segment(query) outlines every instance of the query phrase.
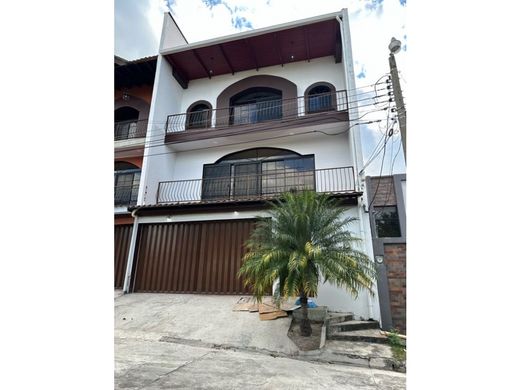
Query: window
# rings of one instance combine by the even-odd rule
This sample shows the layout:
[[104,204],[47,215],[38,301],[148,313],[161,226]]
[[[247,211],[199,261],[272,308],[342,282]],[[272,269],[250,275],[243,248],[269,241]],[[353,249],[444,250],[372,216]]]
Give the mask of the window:
[[323,85],[319,85],[312,88],[308,91],[307,98],[307,112],[311,113],[332,110],[333,106],[331,88],[327,86]]
[[211,105],[208,103],[196,103],[188,109],[186,127],[189,129],[203,128],[207,128],[211,127]]
[[214,164],[206,164],[203,169],[202,200],[217,199],[241,198],[277,195],[291,190],[315,189],[314,166],[314,155],[303,156],[289,150],[273,148],[256,148],[234,153],[224,157]]
[[114,132],[115,140],[122,140],[126,139],[135,138],[137,134],[137,128],[139,113],[139,111],[133,108],[129,107],[122,107],[115,110],[115,128]]
[[399,219],[397,210],[397,206],[386,206],[382,207],[374,207],[374,216],[376,228],[377,236],[378,238],[391,237],[400,237],[401,235]]
[[234,96],[230,100],[230,125],[237,124],[248,124],[260,122],[267,120],[282,119],[282,91],[273,88],[261,87],[250,88]]
[[140,168],[132,164],[125,162],[116,162],[114,170],[114,204],[117,206],[136,204],[138,195],[140,176],[141,171]]

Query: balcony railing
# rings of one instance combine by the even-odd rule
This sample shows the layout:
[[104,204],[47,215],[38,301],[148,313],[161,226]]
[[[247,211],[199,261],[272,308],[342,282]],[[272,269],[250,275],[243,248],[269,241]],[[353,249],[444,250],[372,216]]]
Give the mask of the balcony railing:
[[342,111],[347,111],[347,97],[345,89],[334,92],[302,96],[290,99],[280,99],[222,108],[170,115],[167,118],[166,133],[173,133],[196,129],[220,128],[241,125],[248,125],[270,121],[289,120],[297,120],[309,115],[327,112]]
[[206,203],[231,201],[272,199],[284,192],[295,190],[314,190],[321,193],[338,194],[354,192],[355,186],[353,166],[335,168],[311,170],[275,171],[269,171],[264,173],[251,175],[240,175],[221,177],[160,182],[157,195],[157,203],[185,203],[202,202]]
[[133,185],[129,186],[114,186],[114,206],[128,206],[137,204],[137,200],[139,185]]
[[116,141],[120,140],[124,140],[138,138],[142,138],[146,136],[146,133],[148,121],[147,119],[143,120],[132,120],[115,122],[114,127],[114,137]]

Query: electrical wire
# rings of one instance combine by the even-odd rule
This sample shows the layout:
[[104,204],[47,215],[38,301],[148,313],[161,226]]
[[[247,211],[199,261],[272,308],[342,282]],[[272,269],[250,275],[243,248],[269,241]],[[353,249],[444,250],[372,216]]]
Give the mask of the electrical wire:
[[[170,142],[164,142],[165,135],[163,129],[157,130],[162,132],[158,135],[148,137],[144,144],[137,146],[123,149],[126,152],[142,150],[144,145],[145,149],[164,146],[172,143]],[[323,113],[318,117],[306,121],[304,125],[306,126],[322,122],[324,116],[331,116],[336,115],[339,111],[329,111]],[[272,122],[265,122],[265,124],[255,124],[254,130],[255,132],[269,130],[272,128]],[[355,120],[362,118],[364,116],[374,112],[387,110],[385,108],[377,110],[370,110]],[[289,122],[281,126],[278,126],[277,129],[281,129],[294,126],[293,122]],[[224,136],[231,136],[240,134],[244,134],[243,129],[232,133],[228,133]],[[284,118],[285,119],[290,119],[303,118],[296,115]],[[216,137],[207,137],[211,139]]]

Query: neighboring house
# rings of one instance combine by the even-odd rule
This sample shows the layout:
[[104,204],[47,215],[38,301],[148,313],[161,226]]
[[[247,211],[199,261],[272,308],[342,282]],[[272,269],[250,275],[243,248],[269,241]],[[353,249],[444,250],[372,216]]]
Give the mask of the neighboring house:
[[133,222],[128,207],[136,204],[137,200],[147,126],[157,61],[157,56],[131,61],[127,61],[115,55],[114,63],[115,69],[114,140],[114,204],[115,234],[114,233],[115,252],[114,264],[115,268],[114,282],[116,288],[122,288]]
[[382,329],[389,330],[396,327],[401,333],[406,333],[406,197],[406,174],[397,175],[376,177],[367,177],[368,198],[370,202],[370,220],[372,235],[373,248],[378,274],[378,290],[381,313]]
[[[360,248],[372,258],[371,235],[368,214],[363,211],[364,181],[358,174],[363,164],[359,131],[354,76],[347,10],[335,13],[270,27],[188,44],[170,14],[165,14],[159,53],[137,204],[128,208],[134,217],[124,284],[124,292],[170,292],[216,294],[243,294],[248,292],[236,276],[244,251],[243,245],[253,228],[257,216],[266,215],[266,200],[275,199],[284,191],[308,189],[330,194],[340,200],[345,214],[359,219],[350,229],[361,239]],[[333,310],[347,310],[362,318],[380,319],[378,297],[363,291],[356,300],[344,290],[323,282],[319,287],[317,301]]]

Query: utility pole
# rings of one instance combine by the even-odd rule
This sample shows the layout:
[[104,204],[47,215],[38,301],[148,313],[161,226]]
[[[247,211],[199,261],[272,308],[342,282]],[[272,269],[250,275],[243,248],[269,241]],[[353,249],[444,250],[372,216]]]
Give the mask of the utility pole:
[[393,38],[388,46],[390,51],[389,59],[391,79],[392,83],[393,91],[395,99],[398,118],[400,131],[401,131],[401,138],[403,149],[404,157],[406,163],[406,112],[402,95],[396,63],[395,59],[394,54],[400,51],[401,45],[400,41]]

